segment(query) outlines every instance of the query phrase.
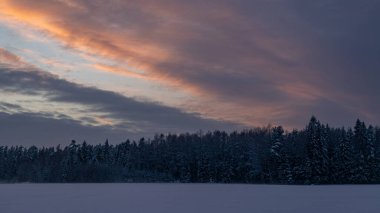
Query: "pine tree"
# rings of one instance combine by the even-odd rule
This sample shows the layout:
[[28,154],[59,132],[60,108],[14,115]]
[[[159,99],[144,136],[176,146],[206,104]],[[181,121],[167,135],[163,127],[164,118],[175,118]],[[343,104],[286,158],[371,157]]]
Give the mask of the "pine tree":
[[308,161],[310,164],[311,173],[309,178],[312,183],[317,184],[321,184],[327,182],[326,178],[327,168],[327,152],[326,139],[324,133],[321,131],[324,131],[324,128],[317,119],[313,116],[310,121],[306,131],[307,133],[307,145]]
[[366,138],[367,138],[365,150],[365,166],[364,171],[369,183],[373,183],[376,182],[376,167],[375,150],[375,146],[376,138],[375,131],[374,127],[370,125],[367,130]]
[[314,116],[304,130],[285,133],[281,127],[268,127],[230,133],[218,131],[201,134],[158,135],[152,140],[143,138],[137,141],[127,141],[115,146],[108,143],[93,145],[84,142],[78,146],[75,141],[62,149],[60,147],[40,148],[33,146],[27,148],[20,146],[0,146],[0,182],[101,182],[152,182],[156,181],[169,182],[218,182],[251,183],[302,184],[334,184],[380,183],[380,128],[366,125],[358,119],[355,126],[355,133],[351,130],[331,128],[320,123]]
[[272,129],[271,137],[271,141],[270,156],[268,162],[266,163],[270,165],[266,166],[269,168],[269,174],[268,174],[270,183],[271,182],[275,182],[273,181],[279,179],[279,174],[284,172],[282,170],[284,169],[282,164],[284,163],[285,157],[283,152],[284,142],[284,138],[283,134],[284,132],[283,128],[280,126]]
[[375,170],[376,182],[376,183],[380,183],[380,128],[378,127],[376,127],[375,130],[375,158],[376,164],[374,170]]
[[367,135],[367,130],[366,126],[364,122],[362,122],[358,119],[354,128],[355,129],[354,140],[354,146],[356,162],[356,169],[354,173],[354,181],[358,183],[367,183],[369,180],[368,173],[366,172],[367,164],[366,166],[367,156],[367,144],[368,140]]
[[337,166],[338,183],[345,183],[343,184],[353,183],[354,179],[354,169],[355,165],[354,163],[353,142],[352,144],[353,137],[353,133],[351,129],[349,129],[347,133],[344,129],[341,132],[339,144],[339,149],[337,153],[337,162],[338,168]]

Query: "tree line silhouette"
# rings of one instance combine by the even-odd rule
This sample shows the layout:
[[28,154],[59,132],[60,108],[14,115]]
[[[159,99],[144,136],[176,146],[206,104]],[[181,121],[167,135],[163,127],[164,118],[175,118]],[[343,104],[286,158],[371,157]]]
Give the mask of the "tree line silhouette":
[[142,137],[138,142],[129,140],[116,145],[110,145],[107,140],[104,144],[92,145],[85,142],[79,144],[74,141],[69,145],[63,148],[59,146],[38,148],[33,146],[27,148],[20,146],[0,146],[0,182],[175,182],[256,183],[281,184],[355,184],[380,183],[380,127],[366,126],[364,122],[357,120],[354,129],[332,128],[319,122],[316,118],[312,117],[305,129],[285,132],[281,126],[258,128],[237,132],[228,133],[221,131],[191,134],[179,134],[157,135],[152,139],[147,140]]

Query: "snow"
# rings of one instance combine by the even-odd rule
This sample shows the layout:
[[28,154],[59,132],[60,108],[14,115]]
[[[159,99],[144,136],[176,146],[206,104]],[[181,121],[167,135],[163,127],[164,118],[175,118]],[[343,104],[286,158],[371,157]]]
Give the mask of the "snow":
[[151,212],[158,213],[241,213],[245,212],[270,213],[307,213],[337,213],[341,212],[348,213],[356,213],[360,212],[371,213],[380,212],[380,185],[354,185],[332,186],[298,186],[219,184],[0,184],[0,213],[22,213],[26,212],[47,213],[61,213],[65,212],[76,213],[112,213],[117,212],[140,213],[147,213]]

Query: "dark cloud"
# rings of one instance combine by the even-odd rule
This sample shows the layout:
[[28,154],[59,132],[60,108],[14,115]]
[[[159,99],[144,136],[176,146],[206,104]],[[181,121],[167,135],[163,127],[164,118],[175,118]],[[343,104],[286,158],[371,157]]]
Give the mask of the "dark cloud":
[[[82,123],[93,123],[97,126],[96,120],[90,117],[84,117],[79,121],[73,119],[68,115],[57,112],[55,116],[40,114],[33,114],[23,111],[21,107],[14,104],[5,103],[0,103],[0,110],[6,112],[12,109],[20,114],[3,114],[4,119],[0,125],[0,129],[3,133],[7,133],[3,142],[10,140],[12,135],[17,136],[19,141],[25,142],[20,135],[25,133],[24,138],[32,140],[38,139],[43,143],[55,134],[57,135],[52,142],[63,142],[79,136],[83,138],[94,140],[99,136],[100,139],[107,137],[111,139],[115,139],[120,140],[127,137],[146,136],[151,136],[155,133],[181,132],[190,131],[221,129],[231,130],[241,128],[242,126],[232,123],[204,118],[196,114],[186,113],[178,109],[165,106],[158,103],[138,101],[132,98],[108,91],[98,89],[94,87],[88,87],[70,82],[59,78],[56,76],[32,67],[19,67],[0,64],[0,91],[6,95],[10,90],[14,94],[23,94],[39,96],[44,98],[47,102],[70,103],[76,104],[80,106],[85,106],[83,109],[84,114],[88,113],[101,113],[104,118],[117,121],[115,125],[93,127]],[[49,133],[38,134],[39,131],[43,131],[45,126],[50,126]],[[28,126],[31,126],[29,131]]]
[[[327,1],[293,0],[286,1],[280,0],[257,1],[239,0],[234,1],[224,0],[213,1],[157,0],[122,1],[114,0],[106,4],[99,0],[82,0],[69,4],[65,1],[43,1],[11,0],[4,9],[5,13],[23,20],[36,27],[42,29],[72,48],[85,49],[100,56],[117,61],[120,69],[115,72],[122,72],[123,64],[144,68],[145,73],[142,77],[192,91],[195,95],[208,98],[221,109],[218,114],[230,118],[236,114],[235,109],[239,106],[239,115],[247,119],[235,119],[239,122],[260,125],[269,122],[299,127],[313,114],[320,115],[330,122],[342,125],[359,117],[375,123],[380,121],[379,69],[380,41],[379,15],[380,3],[375,0],[356,1],[352,0]],[[65,83],[58,94],[48,94],[49,100],[87,104],[104,111],[114,111],[114,117],[130,117],[144,121],[149,120],[144,112],[149,111],[156,115],[152,123],[158,123],[164,120],[176,124],[168,127],[183,125],[193,126],[195,122],[191,116],[186,123],[175,116],[168,119],[159,108],[131,103],[127,104],[143,110],[131,114],[123,111],[120,107],[125,105],[125,100],[116,98],[117,94],[106,92],[97,97],[98,91],[76,87],[65,88]],[[26,18],[22,15],[26,11],[31,11],[39,16]],[[24,76],[23,84],[28,85],[28,77]],[[62,82],[54,82],[55,88],[59,88]],[[73,95],[79,88],[82,96]],[[103,104],[111,101],[118,104],[113,105]],[[224,105],[232,105],[228,110]]]
[[5,103],[7,102],[1,102],[0,100],[0,107],[1,111],[8,111],[13,110],[22,111],[23,109],[22,107],[15,104]]
[[81,143],[85,140],[90,143],[102,143],[109,138],[111,143],[118,143],[126,140],[127,136],[135,139],[137,135],[128,134],[124,131],[114,129],[110,127],[100,126],[86,126],[75,120],[66,118],[57,119],[52,117],[52,115],[33,113],[27,113],[11,114],[0,112],[0,145],[21,145],[28,146],[32,145],[45,146],[49,146],[61,144],[66,145],[72,141],[70,140],[76,140]]
[[32,91],[36,94],[42,95],[50,101],[62,102],[80,104],[90,106],[95,110],[108,113],[113,118],[129,119],[135,122],[145,122],[157,128],[172,128],[173,130],[191,128],[220,128],[224,125],[228,126],[228,124],[201,118],[197,115],[185,113],[177,109],[164,106],[157,103],[140,102],[128,97],[113,92],[101,90],[94,87],[87,87],[61,79],[51,74],[31,68],[31,69],[24,68],[20,69],[8,68],[0,66],[0,89],[5,90],[10,90],[28,94]]

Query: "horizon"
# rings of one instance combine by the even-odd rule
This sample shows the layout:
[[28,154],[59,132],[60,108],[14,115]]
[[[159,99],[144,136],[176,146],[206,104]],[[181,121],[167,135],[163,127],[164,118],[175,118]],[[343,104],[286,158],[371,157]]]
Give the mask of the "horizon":
[[[274,125],[270,124],[237,130],[225,130],[213,129],[205,131],[201,129],[193,132],[179,132],[175,133],[167,132],[157,132],[152,135],[144,135],[137,137],[126,137],[122,140],[117,141],[106,138],[103,139],[97,138],[96,141],[87,140],[86,138],[81,139],[75,138],[68,139],[65,143],[51,143],[51,141],[45,141],[38,143],[33,143],[34,141],[30,144],[15,144],[12,140],[7,143],[0,144],[0,147],[8,147],[6,146],[15,147],[21,147],[28,148],[33,147],[42,148],[40,147],[49,148],[56,148],[57,146],[61,147],[67,147],[73,143],[79,145],[85,143],[89,145],[100,145],[108,143],[111,145],[119,145],[123,143],[128,142],[139,144],[141,141],[145,142],[151,142],[157,139],[157,137],[179,136],[196,135],[202,137],[208,134],[214,134],[218,132],[222,133],[226,133],[227,135],[246,133],[257,131],[266,131],[270,132],[279,127],[284,130],[283,134],[286,135],[303,132],[307,132],[307,129],[310,123],[313,119],[319,123],[320,123],[323,128],[325,127],[333,130],[354,131],[355,127],[358,123],[362,123],[366,128],[368,127],[374,128],[374,135],[378,130],[380,133],[380,126],[375,124],[366,123],[366,122],[359,119],[360,118],[356,119],[355,125],[347,126],[342,126],[338,127],[334,126],[330,126],[329,124],[319,120],[314,115],[309,119],[309,123],[305,123],[304,128],[294,128],[290,130],[285,127],[281,125]],[[304,143],[308,143],[305,140]]]

